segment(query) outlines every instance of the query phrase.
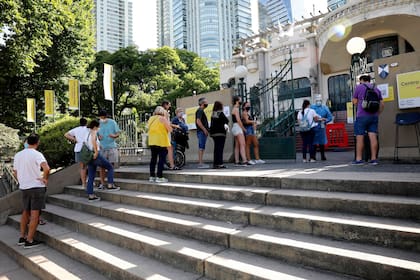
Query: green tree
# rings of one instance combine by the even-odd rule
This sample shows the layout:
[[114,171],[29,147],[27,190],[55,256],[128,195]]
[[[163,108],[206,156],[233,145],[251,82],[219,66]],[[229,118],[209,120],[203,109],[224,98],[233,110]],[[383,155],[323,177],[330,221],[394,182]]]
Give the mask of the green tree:
[[82,88],[82,111],[85,116],[96,114],[99,109],[105,108],[111,113],[111,102],[104,100],[103,87],[103,63],[113,64],[114,80],[115,115],[120,115],[124,110],[134,108],[141,114],[152,112],[154,107],[164,99],[169,99],[173,104],[177,98],[192,95],[193,91],[198,94],[219,89],[219,73],[217,69],[211,69],[205,65],[205,61],[192,52],[184,50],[177,50],[167,47],[160,48],[139,53],[135,47],[127,47],[113,53],[103,52],[97,53],[95,60],[88,69],[94,73],[95,79],[92,83]]
[[34,0],[30,1],[18,0],[1,0],[0,5],[0,35],[3,39],[0,44],[0,117],[7,125],[28,131],[25,120],[26,102],[25,97],[34,97],[37,101],[37,119],[42,121],[44,117],[43,89],[53,89],[56,93],[56,98],[62,111],[64,111],[66,102],[67,80],[72,77],[85,81],[90,78],[85,68],[93,61],[94,49],[93,16],[92,12],[93,0],[53,1]]

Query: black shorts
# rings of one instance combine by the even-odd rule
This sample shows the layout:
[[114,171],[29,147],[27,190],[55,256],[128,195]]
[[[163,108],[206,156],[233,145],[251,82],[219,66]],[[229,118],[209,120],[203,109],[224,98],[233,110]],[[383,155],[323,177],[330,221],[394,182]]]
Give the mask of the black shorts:
[[40,187],[42,188],[34,188],[23,190],[22,191],[22,203],[23,209],[28,211],[33,210],[41,210],[45,208],[46,188],[44,187]]

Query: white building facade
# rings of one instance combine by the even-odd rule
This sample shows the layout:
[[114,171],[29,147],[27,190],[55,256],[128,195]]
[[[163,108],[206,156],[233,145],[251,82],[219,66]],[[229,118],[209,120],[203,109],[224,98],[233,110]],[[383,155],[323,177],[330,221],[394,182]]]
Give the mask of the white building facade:
[[[244,65],[249,69],[245,80],[248,94],[255,85],[260,88],[284,66],[291,53],[293,64],[293,80],[297,93],[294,100],[294,108],[299,109],[304,99],[312,100],[316,94],[321,94],[324,102],[330,106],[337,121],[346,123],[347,128],[352,128],[352,124],[348,122],[349,116],[348,105],[352,98],[352,87],[350,73],[352,58],[346,49],[347,42],[354,37],[362,37],[366,43],[366,49],[362,54],[367,63],[366,72],[378,83],[389,85],[394,95],[393,100],[386,100],[385,108],[389,110],[386,114],[381,115],[380,126],[388,127],[395,122],[395,114],[401,111],[396,104],[398,88],[394,80],[398,72],[412,70],[420,70],[420,63],[415,59],[407,59],[407,57],[420,52],[420,38],[417,34],[417,27],[420,23],[420,1],[414,0],[396,0],[370,1],[352,0],[328,13],[317,14],[311,18],[296,22],[294,26],[290,25],[281,30],[271,30],[248,38],[242,41],[243,49],[230,60],[221,64],[220,71],[220,76],[222,87],[238,84],[238,80],[235,76],[235,69],[240,65]],[[282,92],[278,91],[267,100],[260,100],[261,109],[259,118],[263,120],[268,117],[279,117],[281,110],[281,103],[288,100],[281,98]],[[393,137],[381,135],[386,132],[390,133],[389,129],[384,129],[380,132],[381,150],[382,155],[391,157],[394,149]],[[378,78],[377,64],[388,60],[394,61],[390,65],[397,65],[387,78]],[[270,43],[264,45],[254,43],[261,42],[261,37]],[[293,27],[293,32],[288,31],[288,27]],[[286,81],[292,77],[285,77]]]

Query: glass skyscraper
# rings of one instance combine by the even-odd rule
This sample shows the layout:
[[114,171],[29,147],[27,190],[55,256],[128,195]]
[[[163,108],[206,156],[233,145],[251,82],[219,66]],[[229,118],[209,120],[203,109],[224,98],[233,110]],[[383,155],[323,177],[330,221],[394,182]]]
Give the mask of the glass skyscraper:
[[133,5],[132,0],[95,0],[95,7],[94,11],[96,20],[96,50],[99,51],[105,50],[111,52],[113,52],[121,48],[133,45],[133,18],[132,13]]
[[343,5],[344,5],[349,1],[345,0],[328,0],[327,3],[328,7],[330,10],[334,10]]
[[214,62],[231,58],[233,48],[239,44],[239,40],[251,34],[251,0],[157,0],[158,42],[159,46],[167,45],[173,47],[186,49],[197,53],[202,57]]

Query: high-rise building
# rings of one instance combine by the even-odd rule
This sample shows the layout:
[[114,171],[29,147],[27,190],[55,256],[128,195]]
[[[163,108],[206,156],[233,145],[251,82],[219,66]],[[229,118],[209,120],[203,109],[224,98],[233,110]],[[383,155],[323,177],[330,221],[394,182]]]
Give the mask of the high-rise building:
[[293,21],[292,12],[291,1],[289,0],[269,0],[265,3],[267,15],[268,13],[270,23],[277,23],[286,24]]
[[173,47],[186,49],[197,53],[202,57],[214,62],[231,58],[233,48],[238,44],[240,39],[249,36],[252,31],[251,0],[157,0],[158,41],[159,46],[167,45]]
[[132,13],[133,9],[133,5],[132,0],[95,0],[95,7],[94,11],[96,20],[96,50],[99,51],[105,50],[111,52],[113,52],[117,50],[134,44],[133,41],[133,17]]
[[330,10],[334,10],[341,6],[346,4],[349,1],[345,0],[328,0],[328,7]]

